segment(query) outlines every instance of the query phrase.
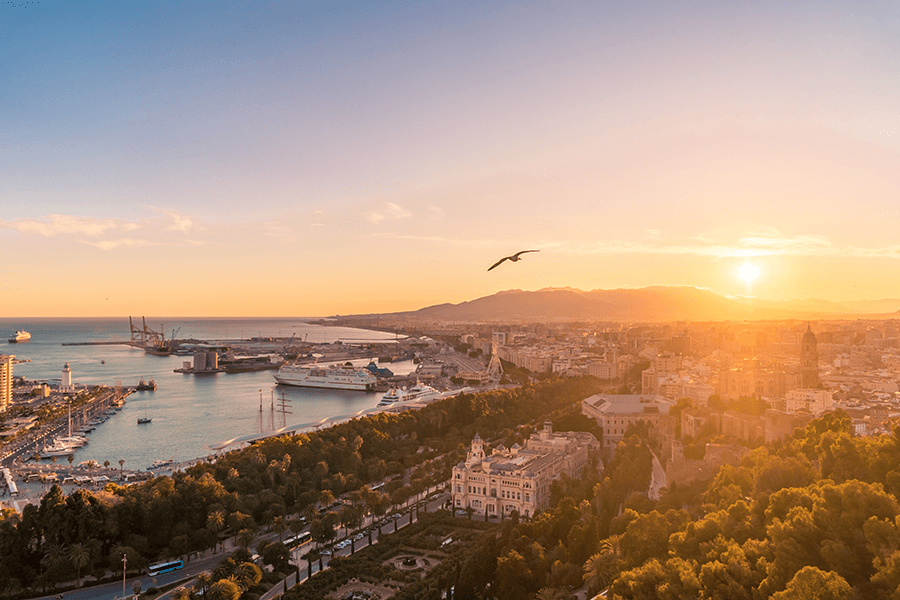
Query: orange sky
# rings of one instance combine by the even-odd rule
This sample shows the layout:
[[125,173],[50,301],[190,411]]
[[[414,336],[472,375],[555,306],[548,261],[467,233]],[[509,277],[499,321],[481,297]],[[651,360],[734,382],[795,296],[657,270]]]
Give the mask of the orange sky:
[[[241,315],[323,315],[410,310],[444,302],[461,302],[503,290],[569,286],[581,289],[683,285],[774,299],[818,297],[837,301],[900,297],[896,227],[900,213],[898,8],[891,4],[794,3],[789,6],[645,3],[380,4],[327,3],[323,6],[177,4],[165,16],[151,7],[43,2],[25,11],[3,7],[0,28],[8,59],[0,63],[0,130],[0,249],[6,257],[0,275],[0,316]],[[504,255],[532,247],[541,251],[487,273],[487,267]],[[749,286],[736,275],[746,261],[759,266],[760,276]]]

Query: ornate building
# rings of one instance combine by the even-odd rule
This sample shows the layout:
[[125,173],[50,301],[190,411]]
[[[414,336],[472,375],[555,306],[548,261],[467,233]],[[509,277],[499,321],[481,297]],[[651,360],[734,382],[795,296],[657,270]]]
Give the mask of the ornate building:
[[453,468],[451,489],[454,507],[458,509],[472,508],[475,514],[503,516],[514,511],[527,518],[549,505],[551,482],[563,473],[571,477],[578,477],[588,464],[588,451],[600,448],[599,443],[592,434],[584,432],[552,432],[552,423],[546,422],[542,430],[532,434],[524,448],[515,443],[509,450],[501,444],[488,455],[485,451],[482,439],[476,434],[471,444],[466,461]]
[[819,386],[818,361],[817,340],[808,323],[807,331],[803,336],[801,340],[800,351],[800,361],[801,387],[806,389],[815,388]]

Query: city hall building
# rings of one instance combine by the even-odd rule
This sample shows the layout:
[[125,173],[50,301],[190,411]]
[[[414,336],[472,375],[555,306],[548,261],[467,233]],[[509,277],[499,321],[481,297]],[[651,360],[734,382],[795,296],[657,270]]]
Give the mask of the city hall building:
[[507,515],[514,511],[526,518],[549,506],[551,482],[563,473],[571,477],[579,477],[589,462],[588,451],[599,449],[599,442],[592,434],[585,432],[553,432],[551,422],[545,422],[542,430],[531,435],[523,447],[516,443],[508,450],[501,444],[487,456],[481,438],[476,434],[464,463],[459,463],[452,471],[452,493],[454,508],[459,509],[472,508],[476,515]]

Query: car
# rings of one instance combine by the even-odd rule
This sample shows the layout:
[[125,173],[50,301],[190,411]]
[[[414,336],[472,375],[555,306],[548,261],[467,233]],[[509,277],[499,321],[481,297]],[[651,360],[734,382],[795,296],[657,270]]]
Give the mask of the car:
[[328,549],[324,549],[320,551],[320,554],[324,556],[331,556],[332,554],[332,550]]
[[358,541],[359,540],[363,539],[364,535],[363,533],[357,533],[354,537],[353,539]]
[[335,545],[337,546],[336,547],[341,549],[346,547],[350,545],[350,540],[344,540]]
[[465,510],[461,509],[457,509],[455,513],[459,516],[464,516],[468,514]]
[[399,513],[396,513],[389,518],[393,519],[399,519],[403,516]]

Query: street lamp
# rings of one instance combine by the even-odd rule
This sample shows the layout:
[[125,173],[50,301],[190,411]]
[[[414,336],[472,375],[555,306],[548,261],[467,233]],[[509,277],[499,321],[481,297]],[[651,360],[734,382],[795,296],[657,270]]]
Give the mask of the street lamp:
[[125,587],[126,572],[127,558],[127,554],[123,554],[123,560],[122,558],[123,566],[123,575],[122,592],[122,596],[123,600],[126,596]]

